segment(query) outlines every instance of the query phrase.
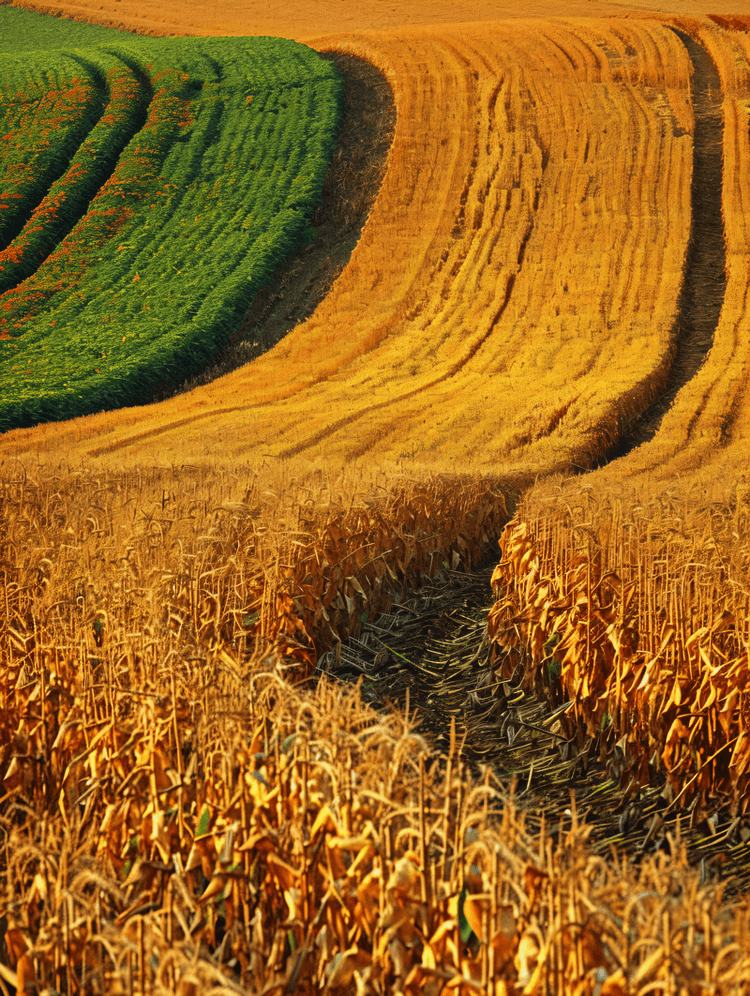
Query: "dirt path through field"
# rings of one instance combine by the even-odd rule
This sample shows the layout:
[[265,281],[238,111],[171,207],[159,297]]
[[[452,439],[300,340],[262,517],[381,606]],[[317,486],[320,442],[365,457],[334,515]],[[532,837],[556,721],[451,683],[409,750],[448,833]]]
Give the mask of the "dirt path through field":
[[726,285],[725,266],[726,256],[722,204],[722,144],[723,126],[721,81],[713,61],[702,45],[680,30],[673,29],[686,47],[694,69],[691,91],[695,120],[692,187],[691,191],[692,225],[677,319],[675,325],[675,356],[667,388],[602,464],[608,464],[654,437],[678,393],[696,374],[711,347],[723,304]]

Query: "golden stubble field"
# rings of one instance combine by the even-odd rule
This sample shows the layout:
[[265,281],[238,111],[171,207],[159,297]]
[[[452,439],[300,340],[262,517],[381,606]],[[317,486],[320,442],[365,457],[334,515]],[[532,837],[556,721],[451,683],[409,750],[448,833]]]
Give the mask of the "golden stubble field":
[[[492,675],[570,706],[560,718],[560,734],[618,761],[625,798],[659,785],[667,812],[710,834],[727,820],[726,850],[744,854],[750,765],[746,676],[750,643],[748,485],[747,194],[750,49],[739,9],[711,18],[702,4],[541,6],[520,10],[505,4],[290,4],[271,22],[261,5],[118,3],[38,7],[155,33],[277,33],[369,60],[392,86],[398,119],[384,180],[352,258],[315,314],[255,363],[158,405],[9,433],[0,439],[0,698],[3,947],[0,951],[0,988],[66,992],[445,992],[621,994],[745,992],[750,974],[747,900],[690,862],[676,827],[636,862],[593,856],[572,802],[563,833],[532,832],[493,771],[469,772],[454,736],[449,757],[434,757],[410,715],[374,713],[359,695],[315,674],[318,657],[445,563],[468,567],[503,534],[490,626]],[[695,315],[712,293],[717,310],[701,333]],[[721,185],[718,222],[699,191]]]

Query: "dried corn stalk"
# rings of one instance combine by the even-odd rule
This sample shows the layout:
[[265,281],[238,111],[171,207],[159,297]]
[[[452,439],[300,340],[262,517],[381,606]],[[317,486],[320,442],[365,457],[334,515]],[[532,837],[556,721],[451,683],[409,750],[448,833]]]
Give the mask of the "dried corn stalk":
[[[524,647],[524,680],[557,704],[573,700],[562,721],[582,741],[596,737],[604,754],[617,755],[623,769],[620,785],[631,792],[656,779],[666,780],[666,794],[673,805],[729,805],[733,813],[746,810],[750,796],[750,715],[744,687],[748,664],[750,598],[740,579],[748,567],[747,548],[735,543],[738,508],[715,506],[712,519],[714,535],[691,535],[686,522],[698,513],[666,499],[654,500],[648,508],[615,500],[599,503],[587,492],[578,509],[510,523],[501,540],[503,556],[492,578],[497,600],[489,616],[490,636],[496,647]],[[740,573],[730,576],[722,546],[729,542]]]

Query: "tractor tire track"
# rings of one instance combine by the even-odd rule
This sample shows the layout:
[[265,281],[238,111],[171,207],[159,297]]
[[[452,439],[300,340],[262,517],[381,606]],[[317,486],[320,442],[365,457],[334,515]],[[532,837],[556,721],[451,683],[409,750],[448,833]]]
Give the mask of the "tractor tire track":
[[[468,573],[444,566],[417,591],[396,592],[391,610],[364,624],[360,633],[322,656],[317,667],[331,678],[360,684],[363,699],[375,708],[386,712],[394,706],[418,717],[418,731],[425,739],[433,756],[448,755],[452,728],[461,748],[461,763],[478,779],[486,765],[524,811],[527,826],[538,834],[543,824],[552,836],[561,829],[574,791],[579,815],[591,827],[590,852],[608,858],[612,845],[636,863],[645,854],[671,851],[670,835],[681,834],[689,864],[700,869],[702,883],[731,877],[730,893],[750,888],[750,819],[717,812],[709,826],[707,818],[684,820],[685,814],[669,807],[659,783],[647,786],[635,798],[621,791],[624,757],[616,748],[602,761],[602,746],[612,736],[607,731],[580,739],[563,737],[557,717],[570,703],[547,703],[516,680],[502,681],[501,668],[491,659],[486,620],[492,602],[491,581],[493,556]],[[502,652],[512,670],[521,665],[521,651],[513,649]]]

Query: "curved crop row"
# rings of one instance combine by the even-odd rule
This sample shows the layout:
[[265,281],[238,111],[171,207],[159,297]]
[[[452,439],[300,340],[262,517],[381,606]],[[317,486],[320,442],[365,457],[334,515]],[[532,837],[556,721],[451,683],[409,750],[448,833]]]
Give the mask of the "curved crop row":
[[395,89],[399,118],[386,176],[366,229],[347,267],[315,314],[258,361],[211,386],[159,406],[145,431],[135,410],[89,422],[107,430],[107,443],[97,442],[96,454],[170,453],[207,446],[229,459],[242,455],[401,459],[430,467],[477,467],[523,473],[598,460],[660,389],[673,357],[674,323],[689,232],[692,122],[687,54],[672,31],[654,22],[616,25],[593,21],[574,24],[466,27],[326,42],[371,59],[384,70]]
[[750,636],[750,510],[746,467],[750,441],[750,344],[747,336],[750,276],[750,138],[746,124],[750,101],[750,43],[744,34],[683,20],[679,24],[702,44],[717,66],[722,85],[723,151],[722,205],[727,285],[710,352],[696,374],[683,386],[652,439],[589,477],[583,490],[577,481],[533,488],[502,540],[503,557],[495,575],[497,601],[489,622],[496,645],[524,647],[526,680],[556,703],[570,702],[563,721],[580,745],[596,737],[598,750],[617,758],[625,769],[621,786],[636,794],[644,785],[663,782],[670,809],[689,805],[693,822],[725,808],[734,816],[750,807],[750,713],[745,692]]
[[[0,361],[7,372],[0,407],[0,428],[64,418],[138,401],[157,383],[182,378],[210,359],[276,266],[311,235],[307,219],[321,190],[338,123],[340,83],[334,69],[311,51],[282,40],[223,40],[152,44],[143,52],[111,50],[125,62],[139,61],[154,90],[145,125],[129,143],[83,217],[40,268],[29,278],[0,297]],[[52,191],[47,209],[54,210],[59,191]],[[105,134],[105,145],[111,151],[112,133]]]
[[623,769],[620,787],[635,796],[644,786],[664,784],[663,794],[671,808],[690,806],[695,821],[727,806],[735,816],[750,806],[750,714],[745,691],[750,620],[750,597],[742,582],[750,569],[747,547],[728,552],[748,525],[746,509],[717,502],[713,505],[709,535],[705,535],[706,505],[698,486],[647,500],[642,493],[620,497],[606,492],[601,497],[567,488],[564,511],[551,499],[526,505],[521,519],[508,526],[501,541],[503,556],[492,578],[497,600],[489,615],[489,632],[499,661],[501,647],[523,649],[523,680],[556,707],[568,703],[560,718],[560,729],[583,749],[617,760]]
[[143,123],[149,96],[146,80],[114,57],[102,53],[94,67],[104,75],[104,83],[108,99],[102,116],[72,157],[64,174],[52,184],[22,230],[9,246],[0,251],[0,292],[7,290],[30,275],[85,212],[89,202],[109,175],[124,147]]
[[16,56],[4,53],[0,87],[0,129],[3,133],[0,137],[0,247],[7,247],[23,226],[49,187],[64,171],[70,156],[99,117],[103,109],[102,91],[96,76],[74,56],[56,52],[53,56],[26,53]]
[[[54,344],[54,336],[39,335],[38,325],[31,323],[46,313],[51,304],[66,305],[79,315],[88,304],[83,293],[70,294],[71,287],[79,289],[90,267],[92,253],[103,250],[109,241],[136,213],[144,191],[155,181],[169,146],[181,124],[190,125],[188,106],[181,89],[187,81],[187,75],[173,70],[163,70],[170,83],[155,94],[149,108],[148,120],[112,174],[102,186],[85,216],[34,275],[0,297],[2,336],[22,356],[26,356],[32,347],[35,335],[42,350]],[[47,321],[53,329],[58,320],[48,315]],[[4,399],[6,406],[13,404],[10,395]],[[33,392],[34,379],[28,385]],[[73,341],[73,348],[82,345]]]
[[744,469],[750,434],[750,397],[747,386],[750,375],[750,343],[745,332],[750,316],[747,290],[750,279],[750,140],[747,123],[750,106],[750,45],[745,34],[682,19],[680,26],[702,44],[715,63],[722,83],[723,149],[722,208],[726,262],[726,284],[723,303],[708,356],[694,377],[681,389],[654,439],[601,473],[608,483],[613,475],[672,481],[676,473],[684,477],[716,473],[716,467]]

